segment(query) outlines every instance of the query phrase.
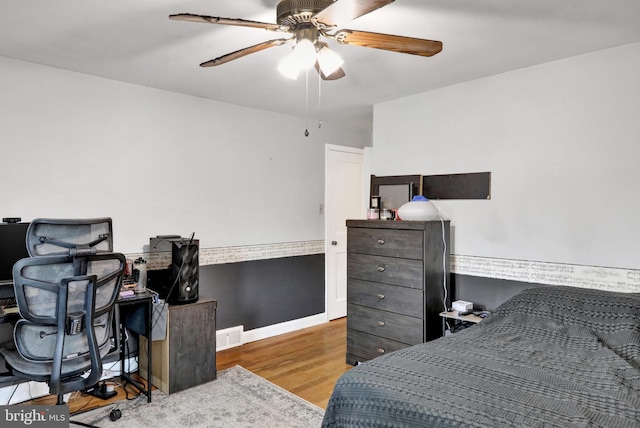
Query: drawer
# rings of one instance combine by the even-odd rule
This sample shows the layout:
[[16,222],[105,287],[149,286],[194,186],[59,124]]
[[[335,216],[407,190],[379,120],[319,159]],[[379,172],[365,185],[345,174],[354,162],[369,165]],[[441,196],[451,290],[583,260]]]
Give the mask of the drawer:
[[401,314],[423,319],[425,309],[425,305],[423,297],[423,291],[419,289],[398,286],[375,282],[366,281],[350,278],[347,284],[347,302],[358,305]]
[[352,304],[347,304],[347,329],[360,331],[393,340],[401,343],[412,344],[422,343],[424,340],[424,323],[422,319]]
[[351,364],[356,361],[366,361],[387,353],[408,347],[409,345],[399,342],[380,337],[357,331],[347,330],[347,361]]
[[422,289],[424,280],[423,267],[423,260],[406,259],[350,253],[347,253],[347,273],[348,277],[367,281],[378,282]]
[[419,230],[392,230],[368,228],[348,228],[347,233],[347,251],[357,253],[396,257],[415,259],[422,259],[424,246],[423,243],[423,232]]

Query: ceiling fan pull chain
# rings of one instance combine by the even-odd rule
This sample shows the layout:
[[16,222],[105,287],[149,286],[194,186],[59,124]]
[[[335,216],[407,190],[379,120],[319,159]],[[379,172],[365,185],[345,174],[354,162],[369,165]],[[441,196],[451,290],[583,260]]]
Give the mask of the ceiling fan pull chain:
[[322,110],[321,109],[321,87],[322,79],[320,73],[318,73],[318,117],[319,115],[318,122],[318,127],[320,130],[322,125],[321,114]]
[[305,72],[305,120],[306,122],[305,137],[308,137],[310,133],[308,129],[309,109],[309,73],[307,69]]

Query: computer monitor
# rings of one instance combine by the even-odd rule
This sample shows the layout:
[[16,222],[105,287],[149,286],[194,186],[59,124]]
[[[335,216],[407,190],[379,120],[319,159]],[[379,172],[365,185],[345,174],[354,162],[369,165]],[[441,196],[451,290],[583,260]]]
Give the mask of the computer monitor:
[[29,223],[0,223],[0,286],[14,283],[13,282],[12,269],[14,264],[19,260],[23,258],[29,257],[26,245],[26,234]]

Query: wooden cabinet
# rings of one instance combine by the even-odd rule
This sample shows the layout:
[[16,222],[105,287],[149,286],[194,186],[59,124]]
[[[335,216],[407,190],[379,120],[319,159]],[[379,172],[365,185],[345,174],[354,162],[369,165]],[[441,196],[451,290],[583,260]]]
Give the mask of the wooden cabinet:
[[[152,341],[152,384],[168,394],[183,390],[216,379],[216,314],[217,302],[213,300],[201,300],[195,303],[180,305],[172,305],[168,307],[167,333],[165,340]],[[140,374],[144,376],[147,363],[143,350],[140,354]],[[143,344],[141,339],[141,351]]]
[[417,221],[347,220],[347,363],[352,364],[371,359],[383,354],[440,337],[442,333],[440,313],[448,306],[449,286],[449,245],[450,221]]

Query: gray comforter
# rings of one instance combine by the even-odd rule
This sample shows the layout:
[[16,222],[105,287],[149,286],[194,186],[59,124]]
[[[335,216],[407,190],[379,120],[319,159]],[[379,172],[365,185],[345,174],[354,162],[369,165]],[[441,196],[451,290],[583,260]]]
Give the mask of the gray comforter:
[[382,356],[353,368],[338,380],[325,413],[323,427],[640,427],[640,293],[616,293],[570,287],[542,287],[527,290],[507,302],[480,324],[450,336]]

